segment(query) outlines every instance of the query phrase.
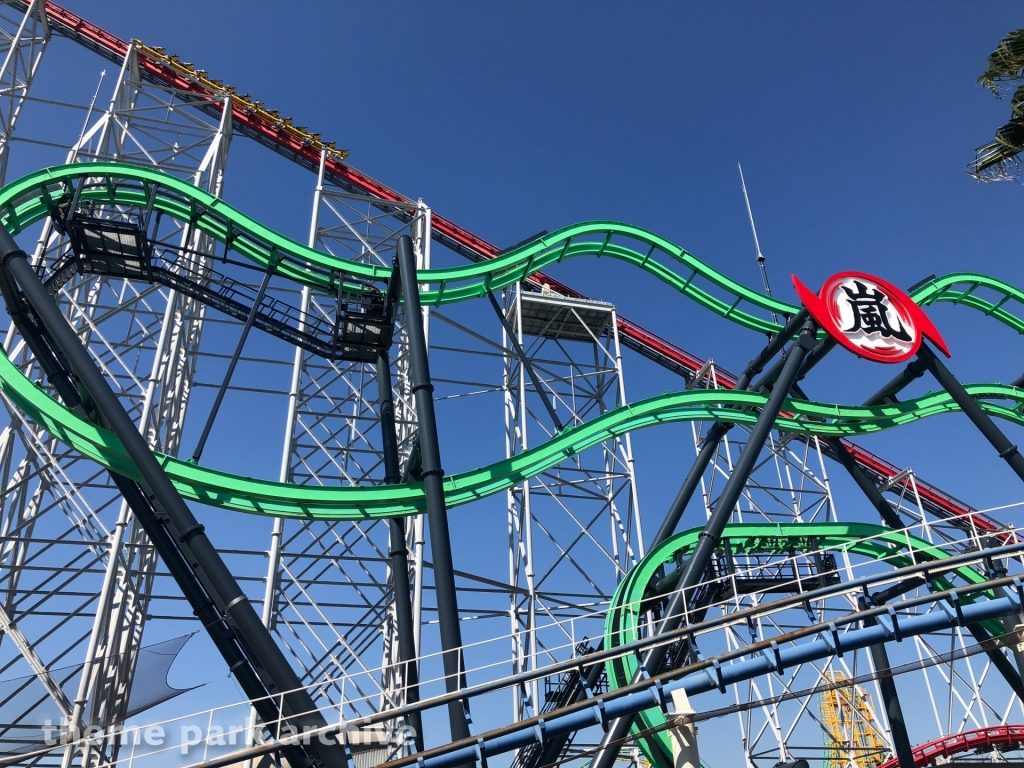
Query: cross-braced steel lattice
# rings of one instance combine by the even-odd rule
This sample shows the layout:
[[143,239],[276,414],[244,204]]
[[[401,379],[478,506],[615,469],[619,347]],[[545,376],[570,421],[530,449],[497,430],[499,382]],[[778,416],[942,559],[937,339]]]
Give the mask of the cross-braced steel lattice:
[[6,182],[8,159],[10,154],[11,140],[37,70],[50,37],[50,33],[43,0],[32,0],[26,12],[21,12],[9,2],[0,3],[0,56],[4,57],[0,68],[0,185]]
[[[857,659],[840,658],[823,665],[806,665],[734,686],[735,701],[752,703],[789,691],[804,690],[796,705],[751,706],[739,715],[739,729],[749,765],[760,765],[759,761],[811,757],[821,752],[822,739],[829,740],[833,724],[824,719],[811,691],[835,678],[857,674]],[[778,433],[770,436],[733,512],[732,523],[804,523],[837,521],[839,516],[820,442],[815,438],[804,440]],[[934,718],[943,734],[1006,720],[1016,700],[997,673],[993,676],[990,660],[968,657],[947,665],[924,670],[922,684],[928,692]],[[880,490],[900,489],[897,497],[887,497],[891,508],[923,539],[961,549],[986,545],[972,521],[954,521],[929,515],[921,501],[913,471],[909,467],[880,485]],[[825,601],[807,603],[804,613],[760,616],[749,628],[748,637],[733,629],[721,638],[724,649],[738,649],[759,638],[779,634],[800,626],[801,621],[821,620],[831,613],[856,609],[856,603],[845,600],[836,605]],[[709,516],[742,448],[749,430],[737,425],[725,436],[702,479],[701,491],[704,513]],[[772,558],[731,557],[727,542],[722,555],[731,560],[733,568],[746,568],[778,578],[787,567],[798,585],[801,568],[819,580],[838,566],[794,549],[791,564],[772,566]],[[880,707],[872,726],[870,754],[856,750],[858,765],[875,765],[894,751],[886,710]],[[973,639],[955,631],[948,633],[949,648],[934,647],[935,637],[915,638],[914,644],[919,661],[973,643]],[[749,593],[723,602],[715,609],[725,613],[758,605],[765,597]],[[714,365],[711,361],[689,386],[720,387]],[[699,424],[693,426],[695,448],[698,453],[705,435]],[[866,499],[847,501],[851,508],[871,509]],[[877,681],[872,685],[876,702],[882,700]],[[873,661],[865,656],[861,669]],[[813,540],[805,548],[814,549]]]
[[[18,653],[33,668],[43,660],[49,668],[83,659],[85,664],[76,680],[41,680],[71,730],[95,726],[107,729],[124,720],[128,707],[134,669],[147,616],[153,612],[157,566],[154,550],[104,472],[62,446],[41,428],[24,423],[8,403],[12,421],[3,434],[4,529],[8,537],[4,575],[8,615],[13,624],[21,612],[31,615],[31,654]],[[174,455],[180,446],[205,311],[202,303],[159,287],[99,276],[80,276],[68,281],[56,298],[154,449]],[[230,120],[209,121],[172,90],[142,82],[134,50],[129,50],[107,109],[71,147],[67,159],[73,162],[113,159],[156,165],[219,195],[231,132]],[[189,253],[196,271],[212,253],[212,240],[169,219],[155,229],[161,242],[171,242]],[[33,261],[40,266],[56,263],[69,246],[49,220],[43,226]],[[115,726],[97,746],[86,746],[83,763],[111,758],[116,751]],[[31,357],[12,328],[6,339],[9,356],[29,371],[35,370]],[[90,213],[99,218],[119,218],[121,210],[97,207]],[[5,669],[16,670],[19,659],[5,651]]]
[[[624,574],[643,556],[643,540],[631,443],[628,435],[605,442],[509,490],[508,498],[509,566],[513,670],[531,670],[553,660],[545,644],[562,645],[568,640],[564,635],[547,639],[538,634],[538,616],[555,621],[592,611],[605,603]],[[543,391],[534,391],[532,378],[505,333],[505,420],[507,456],[514,456],[555,436],[557,427],[540,397],[549,400],[563,428],[579,425],[627,402],[614,306],[606,303],[568,299],[547,291],[539,293],[515,288],[506,293],[506,315]],[[525,717],[531,704],[517,694],[515,717]]]
[[[352,672],[364,673],[383,664],[384,674],[374,677],[360,676],[346,699],[377,696],[380,707],[401,702],[401,682],[396,678],[397,646],[387,522],[325,523],[276,520],[272,535],[264,619],[291,651],[309,683],[325,682],[319,690],[329,702],[342,707],[342,681]],[[293,367],[280,480],[300,484],[353,485],[381,483],[384,477],[375,363],[325,360],[297,348]],[[346,258],[390,267],[400,235],[411,234],[421,267],[430,264],[430,210],[421,203],[409,212],[408,207],[349,194],[325,184],[322,164],[310,227],[310,245]],[[392,362],[400,459],[408,461],[415,430],[415,418],[408,377],[407,346],[400,316]],[[423,594],[423,521],[418,515],[407,528],[408,546],[412,553],[410,575],[414,590],[414,627],[418,642]],[[328,300],[305,289],[301,296],[302,312],[333,319],[343,296]]]
[[[9,419],[0,436],[0,681],[0,712],[20,707],[20,715],[0,724],[4,752],[33,745],[46,719],[105,729],[97,742],[47,760],[96,765],[117,755],[117,730],[127,715],[142,636],[161,620],[192,621],[148,541],[102,470],[29,422],[6,400]],[[513,672],[538,669],[601,630],[601,618],[579,618],[604,608],[622,577],[645,554],[630,438],[604,442],[509,491],[500,545],[509,573],[459,572],[480,604],[461,618],[499,617],[511,630],[499,663]],[[247,532],[229,553],[251,593],[264,597],[263,617],[321,703],[346,716],[403,703],[403,681],[398,673],[387,524],[246,520]],[[29,94],[50,35],[42,1],[33,0],[23,12],[14,2],[0,3],[0,181],[23,150],[32,170],[50,164],[113,159],[158,167],[219,196],[224,190],[227,151],[234,131],[229,95],[201,97],[146,81],[136,46],[129,47],[108,102],[64,104]],[[541,393],[484,300],[477,303],[480,323],[433,310],[435,355],[461,352],[448,328],[474,340],[484,373],[458,363],[435,377],[454,406],[463,394],[501,394],[505,410],[505,456],[514,456],[626,402],[615,307],[512,286],[505,291],[504,313],[541,384]],[[206,418],[202,394],[218,387],[224,340],[240,327],[193,299],[147,281],[77,274],[58,293],[60,305],[153,448],[172,455],[192,449],[190,426]],[[375,370],[371,363],[331,361],[277,341],[250,344],[229,390],[287,401],[285,424],[271,418],[276,479],[299,484],[363,485],[383,482]],[[770,674],[731,688],[735,701],[754,705],[740,715],[740,732],[749,766],[820,754],[824,732],[814,686],[872,669],[872,660],[863,653]],[[421,267],[430,265],[433,230],[428,206],[361,195],[331,183],[322,155],[308,244],[339,256],[389,266],[399,234],[412,235]],[[734,522],[828,522],[839,516],[821,444],[774,433],[734,512]],[[1020,706],[986,654],[931,666],[914,677],[927,693],[929,726],[941,735],[1020,718]],[[733,626],[687,650],[691,658],[731,649],[858,607],[847,594],[760,617],[743,630]],[[248,276],[239,286],[260,282],[183,219],[150,221],[155,251],[202,281],[214,262]],[[892,508],[926,540],[964,550],[991,544],[970,526],[932,517],[917,491],[917,480],[909,470],[881,481],[902,491]],[[804,578],[827,581],[849,564],[814,556],[815,542],[806,542],[786,557],[717,553],[718,561],[770,580],[791,570],[800,589]],[[433,623],[430,567],[422,517],[406,523],[416,635]],[[411,457],[415,425],[400,315],[392,360],[401,460]],[[711,510],[749,432],[737,426],[727,436],[706,473],[693,509]],[[892,650],[893,662],[934,659],[976,642],[960,628],[917,638]],[[297,289],[278,280],[269,290],[317,320],[333,321],[346,298]],[[50,221],[17,234],[24,246],[36,238],[35,264],[48,268],[68,254],[68,244]],[[56,140],[22,135],[32,110],[64,108],[76,119],[48,122],[54,130],[84,129]],[[767,604],[771,591],[736,592],[703,610],[709,616]],[[9,357],[38,382],[44,378],[13,328],[4,339]],[[540,688],[537,684],[514,692],[514,720],[540,708]],[[125,206],[93,206],[87,210],[94,218],[125,222],[140,212]],[[893,750],[885,709],[876,706],[878,738]],[[711,363],[690,383],[715,389],[717,372]],[[261,376],[267,365],[290,372],[283,386]],[[781,691],[795,694],[786,703],[756,703]],[[645,509],[648,525],[660,523],[662,510]],[[868,684],[877,705],[882,692]]]

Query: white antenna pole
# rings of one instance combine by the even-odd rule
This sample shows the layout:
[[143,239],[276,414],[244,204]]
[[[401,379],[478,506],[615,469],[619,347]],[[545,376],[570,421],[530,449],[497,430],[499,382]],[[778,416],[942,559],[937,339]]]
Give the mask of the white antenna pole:
[[[741,164],[738,163],[739,172],[741,177],[741,184],[750,223],[755,244],[756,254],[756,259],[759,265],[763,280],[766,296],[772,297],[765,263],[766,259],[761,251],[746,186]],[[778,324],[778,319],[776,314],[773,310],[771,313],[772,321]]]

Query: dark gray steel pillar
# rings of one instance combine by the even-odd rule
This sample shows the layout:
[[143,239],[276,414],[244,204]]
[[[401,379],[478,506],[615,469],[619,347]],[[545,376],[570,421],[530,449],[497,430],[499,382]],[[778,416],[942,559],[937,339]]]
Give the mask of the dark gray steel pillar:
[[[220,609],[236,628],[239,635],[278,692],[282,693],[289,720],[301,730],[325,727],[327,723],[223,561],[201,525],[189,509],[152,453],[105,378],[97,369],[88,352],[43,286],[24,254],[4,228],[0,227],[0,262],[21,288],[30,305],[92,400],[105,425],[119,440],[135,465],[144,483],[154,495],[166,517],[165,523],[175,537],[179,546],[189,551],[201,576],[210,587]],[[345,756],[337,744],[323,745],[313,738],[311,747],[328,768],[346,768]]]
[[941,386],[948,392],[961,409],[971,420],[983,435],[997,451],[999,456],[1005,460],[1019,477],[1024,481],[1024,457],[995,424],[991,418],[967,392],[962,385],[926,343],[922,342],[918,353]]
[[[993,638],[982,624],[973,623],[966,626],[978,644],[982,647],[996,669],[1011,688],[1017,697],[1024,702],[1024,682],[1021,677],[1018,668],[1004,655],[1000,646]],[[1010,646],[1019,665],[1018,655],[1015,650],[1012,639],[1005,638],[1005,644]],[[1005,595],[1005,590],[1000,589],[995,592]]]
[[[133,480],[113,472],[108,472],[130,508],[145,530],[172,577],[178,585],[194,613],[207,632],[244,693],[250,700],[257,713],[275,737],[280,737],[283,724],[289,720],[279,707],[279,698],[273,696],[240,646],[237,635],[214,604],[164,526],[160,522],[160,513],[155,509],[146,489]],[[310,765],[310,760],[301,747],[296,745],[281,750],[295,767]]]
[[[910,740],[891,669],[886,648],[883,642],[869,647],[891,733],[896,754],[900,768],[914,768],[913,747]],[[864,626],[875,626],[878,622],[872,617],[868,617],[863,620]],[[861,610],[866,608],[862,601]]]
[[[716,421],[708,430],[698,455],[691,466],[659,529],[648,546],[648,550],[653,549],[673,534],[700,481],[703,474],[716,452],[721,441],[733,425]],[[803,309],[788,321],[783,330],[771,339],[761,352],[749,362],[734,388],[738,391],[747,390],[751,381],[800,329],[808,317],[807,311]]]
[[866,405],[886,404],[898,402],[896,397],[904,388],[927,372],[927,366],[923,358],[919,357],[909,363],[905,368],[864,403]]
[[[770,432],[788,394],[799,375],[806,357],[815,344],[815,324],[809,319],[804,321],[799,338],[791,347],[776,384],[749,437],[703,531],[700,535],[695,550],[686,562],[677,589],[668,606],[656,634],[672,631],[681,625],[686,607],[686,592],[699,582],[709,563],[726,525],[763,448],[764,443]],[[591,764],[591,768],[611,768],[634,720],[633,715],[614,720],[602,739],[600,747]],[[668,649],[667,645],[653,647],[644,657],[633,682],[638,682],[646,673],[653,675],[658,673]]]
[[[881,491],[857,463],[855,459],[840,438],[826,438],[825,442],[830,446],[835,457],[847,471],[886,524],[893,529],[900,529],[906,526],[885,499]],[[909,384],[923,375],[927,367],[919,357],[907,365],[905,369],[864,402],[865,406],[897,402],[896,395]]]
[[[406,694],[406,703],[411,704],[419,701],[418,673],[416,658],[405,524],[403,518],[392,518],[388,520],[390,532],[390,552],[398,637],[399,659],[401,663],[403,684]],[[389,355],[387,350],[382,350],[378,355],[376,375],[386,484],[395,484],[401,482],[401,471],[395,418]],[[417,753],[424,750],[421,715],[418,711],[409,714],[408,723],[413,730]]]
[[[461,654],[462,643],[448,519],[443,484],[443,477],[427,350],[419,294],[415,259],[411,239],[403,235],[398,241],[397,258],[402,283],[409,348],[411,390],[415,398],[422,463],[422,472],[430,534],[436,600],[437,604],[446,690],[451,693],[465,686],[463,661]],[[456,741],[470,736],[466,715],[468,710],[463,701],[454,701],[448,704],[451,740]]]
[[858,464],[853,456],[839,438],[830,437],[825,439],[840,464],[844,467],[878,513],[887,526],[894,529],[901,529],[906,526],[886,500],[879,489]]
[[704,473],[718,449],[719,445],[733,425],[716,421],[708,430],[697,456],[691,466],[659,529],[652,540],[646,549],[652,550],[673,535]]
[[[951,396],[984,436],[1019,477],[1024,481],[1024,457],[1002,432],[991,418],[969,394],[936,354],[923,341],[919,351],[919,358],[926,365],[938,382]],[[974,636],[985,648],[995,667],[1020,697],[1024,690],[1024,683],[1021,678],[1020,669],[1015,669],[995,645],[984,628],[978,625],[972,625],[968,627]],[[1020,666],[1020,655],[1015,653],[1015,659]]]

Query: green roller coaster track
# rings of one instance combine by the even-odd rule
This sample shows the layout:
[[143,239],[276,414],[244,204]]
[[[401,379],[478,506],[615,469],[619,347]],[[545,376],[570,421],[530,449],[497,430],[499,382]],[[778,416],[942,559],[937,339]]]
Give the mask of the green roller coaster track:
[[[787,524],[734,524],[726,527],[723,538],[728,540],[733,553],[786,554],[793,551],[839,550],[888,563],[895,569],[927,561],[947,559],[950,555],[940,548],[905,531],[896,531],[876,525],[840,523],[791,523]],[[617,647],[639,639],[642,601],[650,584],[664,567],[673,568],[678,557],[688,555],[697,543],[702,528],[694,528],[680,533],[668,539],[645,556],[624,578],[612,599],[606,619],[605,648]],[[666,730],[667,721],[663,712],[655,707],[639,713],[631,731],[652,765],[673,766],[671,747]],[[609,686],[618,688],[629,684],[638,667],[636,655],[629,654],[606,662]],[[954,575],[964,584],[980,584],[986,578],[970,567],[961,567],[946,576],[934,579],[931,585],[937,590],[950,589],[957,585],[950,581]]]
[[[342,276],[380,282],[390,277],[390,268],[349,261],[302,245],[262,225],[217,198],[181,180],[154,169],[115,163],[61,165],[32,173],[0,189],[0,208],[4,225],[13,235],[52,212],[67,199],[73,185],[85,181],[79,200],[146,207],[152,202],[154,209],[186,222],[223,243],[230,238],[231,249],[262,267],[276,261],[276,273],[333,295]],[[575,224],[529,242],[494,259],[480,263],[421,271],[419,278],[433,287],[421,293],[422,303],[437,306],[485,296],[486,292],[513,284],[555,263],[579,256],[606,257],[621,260],[641,268],[708,309],[747,328],[762,332],[777,332],[782,326],[752,314],[753,309],[790,315],[799,309],[796,305],[773,299],[734,281],[667,240],[639,227],[615,222],[598,221]],[[922,306],[945,301],[970,306],[1024,334],[1024,319],[1008,309],[1012,302],[1024,310],[1024,292],[998,279],[970,273],[954,273],[927,281],[910,294]],[[987,298],[977,292],[986,289],[993,295]]]
[[[688,421],[716,420],[753,425],[758,413],[748,409],[763,407],[768,395],[749,392],[702,390],[661,395],[613,410],[514,457],[481,468],[445,477],[446,502],[454,507],[506,490],[609,438],[652,425]],[[422,485],[339,487],[295,485],[238,476],[162,455],[163,466],[183,497],[218,507],[252,513],[326,520],[358,520],[416,514],[426,509]],[[0,388],[21,410],[63,442],[111,470],[139,480],[136,469],[117,439],[110,433],[66,409],[25,376],[5,357],[0,356]],[[775,421],[780,430],[823,436],[850,436],[870,433],[957,409],[947,393],[936,393],[895,405],[866,408],[790,400],[785,407],[789,414]],[[1024,390],[1002,385],[970,385],[967,390],[975,397],[998,397],[1024,404]],[[1024,426],[1024,415],[1010,408],[981,400],[982,407],[993,415]]]
[[[68,204],[74,195],[82,202],[153,208],[227,244],[231,250],[259,265],[274,264],[277,274],[333,295],[340,280],[383,281],[391,275],[387,268],[348,261],[307,247],[277,233],[190,184],[154,169],[113,163],[56,166],[30,174],[0,189],[0,218],[13,235]],[[778,331],[781,327],[751,313],[755,310],[791,315],[798,307],[764,296],[724,276],[674,244],[640,228],[612,222],[591,222],[571,226],[530,242],[488,262],[419,272],[420,281],[433,287],[421,293],[424,302],[435,306],[471,299],[519,281],[556,262],[577,256],[610,257],[634,264],[710,310],[745,327],[762,332]],[[767,396],[757,393],[716,390],[669,393],[617,408],[510,459],[445,478],[448,505],[458,506],[505,490],[609,438],[655,424],[712,420],[752,425]],[[425,508],[422,484],[337,488],[293,485],[229,474],[166,456],[159,457],[174,483],[185,498],[227,509],[258,514],[328,520],[355,520],[416,514]],[[66,444],[109,469],[137,478],[135,467],[113,435],[64,408],[5,357],[0,357],[0,389],[29,416]],[[775,424],[781,430],[821,436],[851,436],[879,431],[957,409],[947,393],[930,394],[897,404],[867,408],[790,399]],[[1024,320],[1009,309],[1024,307],[1024,293],[1004,282],[979,275],[957,273],[930,280],[911,294],[920,304],[951,302],[971,306],[1024,334]],[[967,388],[989,414],[1021,425],[1024,390],[997,384],[976,384]],[[986,401],[992,399],[1012,402],[1013,408]],[[351,290],[367,290],[364,284],[352,283]]]
[[[313,249],[279,234],[196,187],[154,169],[114,163],[60,165],[30,174],[0,189],[0,220],[13,236],[77,199],[78,204],[110,204],[158,211],[216,239],[238,255],[285,278],[332,296],[342,281],[351,292],[366,291],[390,278],[390,268],[348,261]],[[765,296],[727,277],[669,241],[639,227],[598,220],[574,225],[538,238],[486,262],[419,272],[423,305],[438,306],[486,296],[486,292],[512,285],[558,262],[581,256],[616,259],[636,266],[712,312],[753,331],[775,334],[782,326],[756,314],[793,315],[799,307]],[[768,396],[760,393],[719,390],[697,390],[664,394],[615,409],[512,458],[445,478],[446,502],[453,507],[504,491],[612,437],[657,424],[710,420],[753,425]],[[157,456],[184,498],[221,508],[255,514],[325,520],[355,520],[396,517],[425,511],[422,484],[346,488],[293,485],[226,473],[164,455]],[[819,548],[844,550],[901,566],[920,559],[943,559],[948,554],[920,539],[869,524],[729,525],[726,532],[735,552],[784,552],[794,547],[805,550],[811,537]],[[30,418],[68,446],[113,471],[139,480],[137,469],[113,434],[69,411],[28,377],[4,355],[0,355],[0,389]],[[826,437],[868,434],[959,409],[944,391],[889,405],[862,407],[789,399],[774,426],[783,431]],[[1002,281],[977,274],[955,273],[921,283],[910,295],[921,306],[944,302],[969,306],[1024,335],[1024,292]],[[608,643],[615,646],[637,638],[640,601],[656,570],[693,547],[701,529],[693,529],[665,541],[630,571],[617,590],[607,617]],[[966,389],[990,415],[1024,426],[1024,390],[998,384],[974,384]],[[671,764],[671,750],[663,731],[639,739],[642,748],[655,765]],[[637,664],[631,655],[608,663],[609,682],[614,688],[629,683]],[[641,713],[633,731],[665,726],[664,714],[655,709]],[[954,572],[962,580],[975,584],[983,577],[967,567]]]

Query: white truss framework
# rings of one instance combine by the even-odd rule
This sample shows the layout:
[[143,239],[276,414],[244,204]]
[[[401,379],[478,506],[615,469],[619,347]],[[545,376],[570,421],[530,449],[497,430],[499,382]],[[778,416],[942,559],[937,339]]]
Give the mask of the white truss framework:
[[[303,670],[306,682],[327,681],[317,689],[319,696],[344,710],[349,697],[361,700],[347,715],[362,714],[376,694],[378,707],[394,706],[402,702],[402,686],[397,671],[397,632],[390,567],[388,523],[330,523],[278,520],[273,525],[264,619]],[[280,480],[299,484],[356,485],[381,483],[384,477],[375,364],[325,360],[297,348],[293,365]],[[414,208],[348,194],[324,184],[323,161],[314,197],[309,245],[346,258],[390,266],[400,235],[411,235],[420,268],[430,265],[430,210],[421,202]],[[399,316],[392,364],[395,408],[401,461],[408,461],[415,429],[415,417],[409,382],[404,323]],[[407,545],[410,551],[410,581],[414,589],[414,633],[419,641],[423,596],[424,531],[421,515],[408,526]],[[302,290],[302,312],[331,319],[336,313],[338,297],[331,299]],[[358,676],[346,697],[341,681],[354,674]],[[383,660],[381,676],[365,676]]]
[[[546,649],[547,640],[537,632],[539,615],[552,621],[588,612],[607,602],[620,579],[643,555],[643,539],[631,442],[628,435],[607,441],[508,491],[509,579],[509,613],[512,630],[512,669],[525,672],[555,660]],[[576,426],[627,402],[614,306],[603,303],[569,299],[550,293],[530,293],[518,286],[506,292],[506,316],[544,389],[544,394],[566,427]],[[506,334],[504,368],[506,451],[509,458],[554,437],[556,428]],[[516,691],[514,718],[526,717],[539,695],[535,686],[529,701]],[[550,638],[560,646],[565,637]]]
[[[38,627],[34,644],[50,668],[82,657],[84,666],[76,682],[41,680],[71,728],[109,727],[106,738],[80,755],[81,764],[97,763],[117,756],[116,724],[124,719],[146,617],[151,610],[158,567],[153,547],[103,471],[59,445],[53,437],[15,417],[3,434],[4,527],[13,537],[6,551],[19,566],[6,571],[8,601],[7,618],[13,626],[18,612],[65,614],[53,627]],[[153,448],[173,455],[179,450],[205,312],[203,304],[165,289],[101,277],[75,277],[58,296],[66,313]],[[159,166],[215,194],[220,194],[231,131],[230,119],[212,123],[174,91],[142,82],[134,49],[130,49],[116,82],[108,108],[69,150],[68,162],[113,159]],[[163,241],[176,240],[190,251],[197,273],[212,252],[212,240],[170,221],[158,234]],[[43,226],[34,258],[35,264],[52,264],[68,246],[48,221]],[[7,334],[7,351],[29,372],[35,368],[13,328]],[[52,537],[61,541],[80,538],[85,547],[75,547],[64,563],[52,562]],[[22,572],[33,559],[46,561],[53,575],[26,583]],[[66,601],[70,583],[81,596],[72,608],[48,604]],[[38,669],[40,659],[13,641],[31,668]],[[42,641],[60,627],[63,640],[54,646]],[[94,216],[119,217],[116,209],[95,209]],[[28,607],[22,595],[38,594],[45,589]],[[64,758],[65,766],[75,757],[69,749]],[[59,534],[62,518],[71,530]],[[68,621],[82,629],[67,632]]]
[[[0,677],[0,704],[23,713],[0,727],[6,749],[31,745],[45,718],[104,728],[103,738],[41,761],[44,765],[106,765],[119,758],[118,732],[128,710],[143,633],[158,620],[192,621],[178,591],[104,472],[28,421],[5,399],[8,420],[0,431]],[[575,652],[574,643],[602,634],[600,614],[620,579],[645,554],[631,441],[628,436],[604,443],[513,489],[507,494],[507,584],[479,571],[458,574],[481,602],[461,618],[497,618],[511,628],[495,666],[514,672],[540,669]],[[388,529],[384,523],[326,523],[277,520],[230,552],[252,592],[263,594],[263,616],[321,706],[346,717],[401,705]],[[154,284],[79,275],[61,289],[60,305],[153,448],[176,456],[187,441],[186,416],[200,386],[216,386],[196,376],[201,362],[219,358],[211,334],[238,324],[211,316],[201,303]],[[277,360],[263,347],[245,363],[273,363],[291,374],[283,389],[241,372],[231,388],[287,399],[287,420],[272,427],[282,482],[361,486],[383,481],[375,375],[371,364],[331,362],[290,347]],[[232,133],[228,97],[212,99],[227,117],[212,120],[192,95],[142,82],[134,47],[130,48],[104,109],[89,117],[80,136],[64,136],[60,160],[84,163],[106,159],[156,166],[220,196]],[[504,312],[542,382],[543,395],[566,425],[582,423],[627,402],[614,306],[513,288],[506,290]],[[744,752],[751,768],[821,753],[823,728],[812,693],[782,704],[759,705],[764,696],[811,689],[837,671],[853,677],[872,667],[864,653],[775,673],[731,688],[735,702],[753,704],[738,717]],[[435,378],[447,388],[445,399],[501,391],[505,421],[505,455],[511,457],[554,436],[552,421],[486,302],[479,302],[480,325],[425,309],[427,320],[436,319],[434,353],[464,352],[442,334],[450,327],[481,344],[494,370],[478,376],[468,365],[448,366]],[[398,236],[411,234],[422,268],[431,264],[431,211],[424,203],[400,204],[353,194],[326,184],[321,163],[308,243],[328,253],[389,266]],[[835,522],[837,507],[821,446],[773,433],[734,512],[734,522]],[[928,697],[927,716],[940,735],[1019,719],[1024,713],[984,654],[929,668],[913,679]],[[33,0],[25,14],[0,1],[0,182],[6,173],[13,139],[26,138],[17,151],[45,143],[15,135],[50,36],[42,0]],[[696,651],[707,656],[856,609],[850,593],[709,633]],[[961,548],[987,546],[982,536],[925,514],[911,469],[887,482],[904,490],[892,507],[928,541]],[[423,520],[418,516],[407,527],[416,639],[432,624],[433,602]],[[201,275],[216,255],[213,243],[184,222],[165,221],[157,228],[160,247],[184,256],[191,273]],[[408,460],[416,427],[400,321],[393,365],[401,456]],[[702,480],[700,509],[711,510],[749,433],[733,428]],[[918,638],[891,650],[894,662],[930,658],[974,642],[959,629]],[[810,545],[785,557],[736,559],[754,573],[816,573]],[[34,261],[49,266],[68,246],[47,221],[19,238],[37,238]],[[311,316],[333,319],[339,298],[274,285]],[[3,339],[8,356],[36,381],[43,376],[13,327]],[[507,691],[517,721],[539,707],[540,683]],[[705,612],[729,613],[773,599],[757,592],[732,594]],[[892,747],[879,690],[873,686],[880,738]],[[716,389],[717,373],[711,362],[693,384]],[[127,209],[95,206],[89,215],[123,220]],[[437,680],[440,661],[425,658],[420,678]],[[852,578],[855,563],[839,555],[837,568]],[[647,524],[660,522],[661,510],[647,510]],[[698,446],[704,424],[692,430]]]
[[0,3],[0,55],[3,59],[0,69],[0,185],[5,184],[11,143],[17,122],[50,38],[49,25],[46,16],[44,0],[32,0],[26,12],[22,13],[11,7],[11,2]]

